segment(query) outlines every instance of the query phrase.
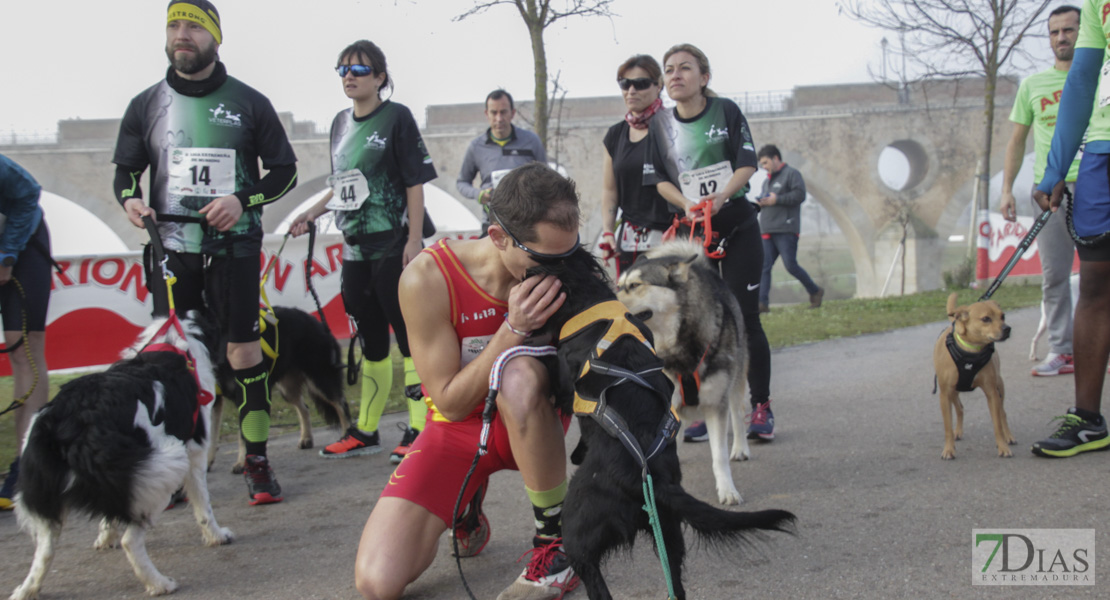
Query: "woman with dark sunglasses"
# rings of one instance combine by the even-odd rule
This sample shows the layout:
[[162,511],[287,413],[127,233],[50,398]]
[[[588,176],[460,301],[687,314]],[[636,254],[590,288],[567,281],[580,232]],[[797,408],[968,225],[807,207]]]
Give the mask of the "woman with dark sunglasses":
[[324,457],[339,458],[376,453],[383,449],[377,427],[392,386],[393,365],[390,356],[390,325],[404,359],[405,394],[409,399],[410,424],[390,459],[398,464],[425,423],[426,408],[412,361],[398,299],[398,284],[402,269],[423,249],[424,198],[422,185],[436,178],[436,172],[409,108],[381,97],[381,91],[392,84],[383,52],[372,42],[361,39],[341,51],[336,69],[346,94],[354,106],[338,113],[331,126],[331,190],[317,203],[295,218],[290,230],[294,236],[307,232],[307,222],[334,210],[336,225],[344,234],[341,293],[346,311],[355,321],[363,350],[361,403],[358,422],[341,439],[320,451]]
[[[674,213],[653,185],[645,185],[643,172],[647,157],[645,140],[652,117],[661,109],[662,71],[657,61],[649,55],[634,55],[619,66],[616,77],[628,111],[623,120],[610,128],[604,138],[605,153],[603,167],[602,216],[603,238],[600,245],[606,260],[616,256],[618,274],[630,266],[638,254],[661,242],[663,232],[669,227]],[[616,226],[619,207],[621,215],[621,224],[618,232]],[[684,210],[686,205],[676,205],[676,210]]]
[[[664,81],[669,97],[677,103],[674,109],[662,112],[652,119],[649,132],[652,170],[645,174],[645,183],[655,184],[659,193],[671,203],[684,206],[688,216],[700,217],[699,203],[710,202],[713,230],[720,235],[720,249],[725,250],[724,258],[713,259],[720,269],[722,277],[740,305],[744,321],[749,355],[748,383],[753,410],[748,439],[772,440],[774,421],[769,405],[769,387],[771,368],[769,344],[761,324],[758,303],[763,260],[762,240],[756,210],[746,198],[749,178],[755,173],[758,162],[749,127],[739,107],[729,99],[718,97],[707,87],[711,77],[709,61],[702,51],[690,44],[680,44],[670,48],[664,56]],[[686,432],[687,439],[696,441],[704,435],[704,424],[699,431],[693,424]]]

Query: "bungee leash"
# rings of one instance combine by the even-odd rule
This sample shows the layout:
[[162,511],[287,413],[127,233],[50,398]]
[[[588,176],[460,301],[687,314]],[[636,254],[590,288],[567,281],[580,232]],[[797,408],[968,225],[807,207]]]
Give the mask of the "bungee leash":
[[[482,415],[482,427],[478,447],[471,464],[461,486],[452,514],[452,520],[457,522],[458,516],[467,487],[481,457],[488,453],[488,440],[504,367],[509,360],[518,356],[542,356],[553,355],[558,351],[552,346],[535,347],[531,346],[514,346],[501,353],[495,361],[489,377],[489,392],[485,400]],[[461,565],[461,558],[458,545],[458,536],[452,535],[452,545],[458,571],[464,587],[471,600],[477,600],[467,581]]]
[[2,349],[0,353],[10,353],[23,346],[29,364],[33,373],[33,381],[28,391],[19,398],[15,398],[7,408],[0,412],[0,416],[22,407],[35,390],[39,382],[40,374],[29,347],[26,305],[26,292],[17,278],[13,276],[9,282],[16,286],[22,301],[20,305],[21,313],[21,337],[15,344],[10,347]]
[[304,266],[304,276],[307,287],[315,303],[317,309],[317,313],[321,321],[329,331],[331,330],[328,324],[318,295],[311,276],[314,257],[314,248],[316,236],[316,227],[314,221],[310,220],[307,223],[309,237],[308,240],[308,256]]

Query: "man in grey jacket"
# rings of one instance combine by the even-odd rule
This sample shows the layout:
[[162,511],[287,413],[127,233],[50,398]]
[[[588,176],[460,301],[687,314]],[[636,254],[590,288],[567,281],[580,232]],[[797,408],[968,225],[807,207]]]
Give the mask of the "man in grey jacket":
[[763,240],[764,260],[760,291],[759,308],[761,312],[768,312],[772,268],[780,255],[787,271],[802,283],[810,297],[810,308],[818,308],[822,302],[824,290],[816,285],[805,270],[798,264],[796,258],[801,218],[801,204],[806,200],[806,187],[800,172],[782,161],[779,149],[773,145],[765,145],[758,152],[759,165],[769,173],[758,202],[760,206],[760,222]]
[[[487,213],[483,215],[483,231],[489,226],[487,203],[490,195],[502,177],[515,167],[534,162],[546,163],[546,152],[538,136],[532,132],[512,126],[515,110],[512,96],[504,89],[497,89],[487,95],[485,114],[490,125],[488,129],[469,143],[456,184],[457,189],[464,196],[480,203]],[[473,185],[476,174],[480,176],[479,186]]]

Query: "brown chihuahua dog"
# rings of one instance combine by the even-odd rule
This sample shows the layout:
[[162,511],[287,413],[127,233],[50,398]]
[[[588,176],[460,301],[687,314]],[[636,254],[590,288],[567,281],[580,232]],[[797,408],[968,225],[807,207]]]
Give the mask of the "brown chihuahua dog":
[[[934,392],[940,390],[940,405],[944,422],[945,440],[942,459],[955,459],[955,440],[961,439],[963,431],[963,408],[958,393],[981,388],[986,396],[994,428],[996,445],[1000,457],[1012,457],[1009,445],[1017,443],[1009,429],[1004,408],[1004,387],[1001,375],[999,357],[994,351],[994,342],[1008,339],[1011,327],[1005,324],[1005,315],[997,303],[989,300],[977,302],[967,306],[957,306],[957,293],[952,293],[947,300],[947,315],[954,322],[937,340],[934,350],[936,381]],[[956,411],[956,427],[952,426],[952,407]]]

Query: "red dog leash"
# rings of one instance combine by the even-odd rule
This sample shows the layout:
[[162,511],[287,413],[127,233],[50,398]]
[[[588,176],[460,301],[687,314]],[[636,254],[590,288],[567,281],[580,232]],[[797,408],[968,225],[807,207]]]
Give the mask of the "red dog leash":
[[[713,205],[711,199],[706,199],[694,206],[686,215],[680,216],[676,215],[671,225],[663,235],[663,241],[670,241],[677,238],[682,227],[689,228],[689,240],[696,242],[703,246],[706,256],[713,259],[720,259],[725,257],[725,250],[720,245],[719,235],[712,228],[712,213]],[[692,217],[688,216],[690,212],[699,213],[699,217]],[[702,227],[699,235],[698,225]]]

